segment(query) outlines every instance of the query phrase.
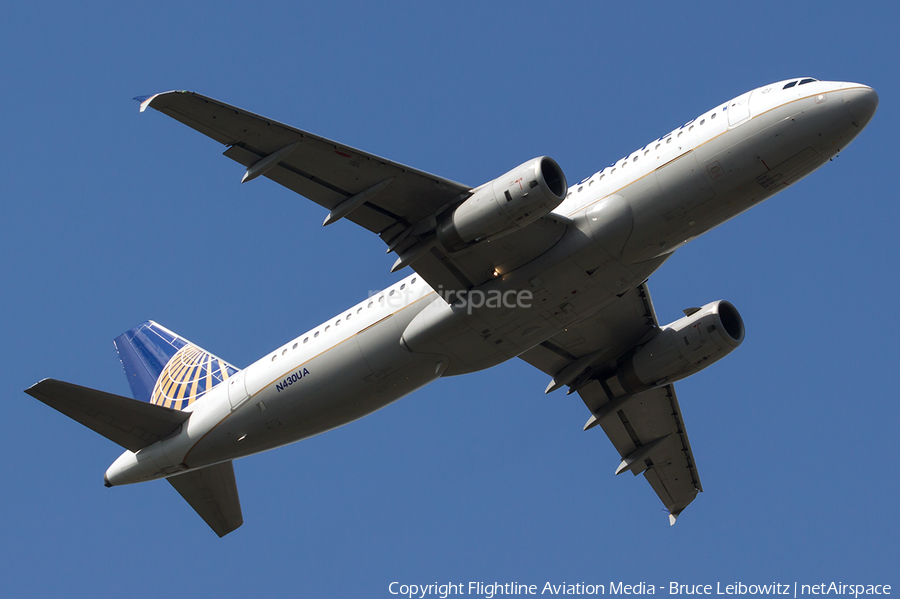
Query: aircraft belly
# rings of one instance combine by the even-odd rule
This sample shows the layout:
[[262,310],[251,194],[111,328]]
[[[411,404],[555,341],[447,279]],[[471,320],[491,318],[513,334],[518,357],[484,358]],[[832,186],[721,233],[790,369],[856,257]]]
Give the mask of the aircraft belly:
[[[403,333],[404,343],[412,352],[445,356],[450,362],[444,376],[463,374],[489,368],[521,354],[557,334],[566,327],[592,315],[647,278],[666,258],[627,268],[596,243],[585,223],[576,222],[576,226],[571,226],[558,246],[539,259],[473,290],[468,302],[455,301],[453,306],[438,298],[412,320]],[[475,295],[478,306],[470,300]]]
[[[192,468],[233,459],[285,445],[319,434],[361,418],[395,401],[439,377],[446,365],[441,357],[414,355],[400,346],[397,322],[391,316],[311,359],[259,390],[243,405],[223,420],[199,443],[189,451],[185,461]],[[298,370],[302,376],[290,379]]]

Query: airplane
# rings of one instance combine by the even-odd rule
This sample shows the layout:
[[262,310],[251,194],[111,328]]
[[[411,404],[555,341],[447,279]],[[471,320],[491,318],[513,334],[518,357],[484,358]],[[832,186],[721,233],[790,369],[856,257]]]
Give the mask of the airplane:
[[39,381],[25,392],[125,448],[103,476],[107,487],[166,478],[220,538],[244,523],[232,463],[236,459],[298,441],[357,420],[440,378],[480,371],[517,357],[549,376],[546,394],[564,388],[582,398],[590,414],[583,429],[602,428],[621,458],[616,473],[643,474],[666,508],[671,524],[703,489],[673,384],[703,369],[741,346],[746,328],[734,305],[722,300],[684,310],[685,317],[663,326],[658,322],[646,281],[679,247],[799,181],[838,154],[866,127],[878,107],[878,96],[870,86],[803,77],[765,85],[724,102],[570,187],[560,166],[551,157],[537,157],[480,186],[460,184],[291,127],[189,91],[173,91],[140,98],[140,112],[153,108],[226,145],[224,155],[245,167],[242,183],[264,176],[328,209],[325,226],[346,219],[378,235],[396,257],[391,272],[410,266],[414,273],[284,344],[241,370],[152,320],[132,328],[114,341],[135,399],[51,379]]

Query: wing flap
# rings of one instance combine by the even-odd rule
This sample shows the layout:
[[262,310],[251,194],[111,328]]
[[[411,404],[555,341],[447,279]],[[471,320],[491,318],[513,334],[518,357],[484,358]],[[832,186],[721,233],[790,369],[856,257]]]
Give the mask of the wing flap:
[[117,395],[53,379],[44,379],[24,392],[125,448],[135,452],[150,445],[174,432],[189,417],[190,413],[172,409]]
[[[667,435],[671,435],[668,441],[643,460],[643,465],[631,469],[635,475],[643,473],[667,508],[672,513],[677,513],[684,509],[702,489],[698,474],[673,385],[669,385],[639,394],[615,415],[600,424],[623,459],[639,448]],[[588,395],[592,392],[585,387],[583,395]]]
[[232,462],[230,461],[171,477],[167,480],[220,538],[244,524]]

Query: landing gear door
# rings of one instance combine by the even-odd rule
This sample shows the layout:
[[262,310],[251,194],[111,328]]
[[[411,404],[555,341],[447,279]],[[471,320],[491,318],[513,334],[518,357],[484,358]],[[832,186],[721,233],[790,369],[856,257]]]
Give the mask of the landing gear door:
[[245,370],[241,370],[233,376],[229,378],[227,382],[228,388],[228,395],[232,412],[249,399],[249,395],[246,388],[245,381]]

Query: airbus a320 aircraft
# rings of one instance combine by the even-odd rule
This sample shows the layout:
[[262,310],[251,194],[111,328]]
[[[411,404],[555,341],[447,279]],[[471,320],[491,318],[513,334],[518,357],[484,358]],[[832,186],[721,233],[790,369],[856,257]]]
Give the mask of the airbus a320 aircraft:
[[680,246],[795,183],[843,150],[870,121],[879,103],[875,91],[866,85],[798,78],[757,88],[719,105],[571,187],[555,160],[537,157],[475,188],[428,174],[187,91],[174,91],[141,98],[141,112],[152,107],[227,146],[224,155],[246,167],[243,182],[263,175],[328,209],[325,226],[345,218],[378,235],[397,257],[392,272],[410,265],[415,273],[282,345],[242,371],[153,321],[147,321],[114,339],[135,400],[51,379],[37,383],[26,392],[127,449],[104,473],[107,487],[166,478],[220,537],[243,524],[232,460],[291,443],[354,421],[437,379],[485,369],[516,357],[549,375],[548,393],[563,388],[580,396],[590,413],[584,430],[601,426],[622,459],[615,473],[643,474],[674,520],[703,488],[673,385],[727,355],[744,341],[744,325],[736,308],[724,300],[685,310],[685,317],[660,327],[646,281]]

